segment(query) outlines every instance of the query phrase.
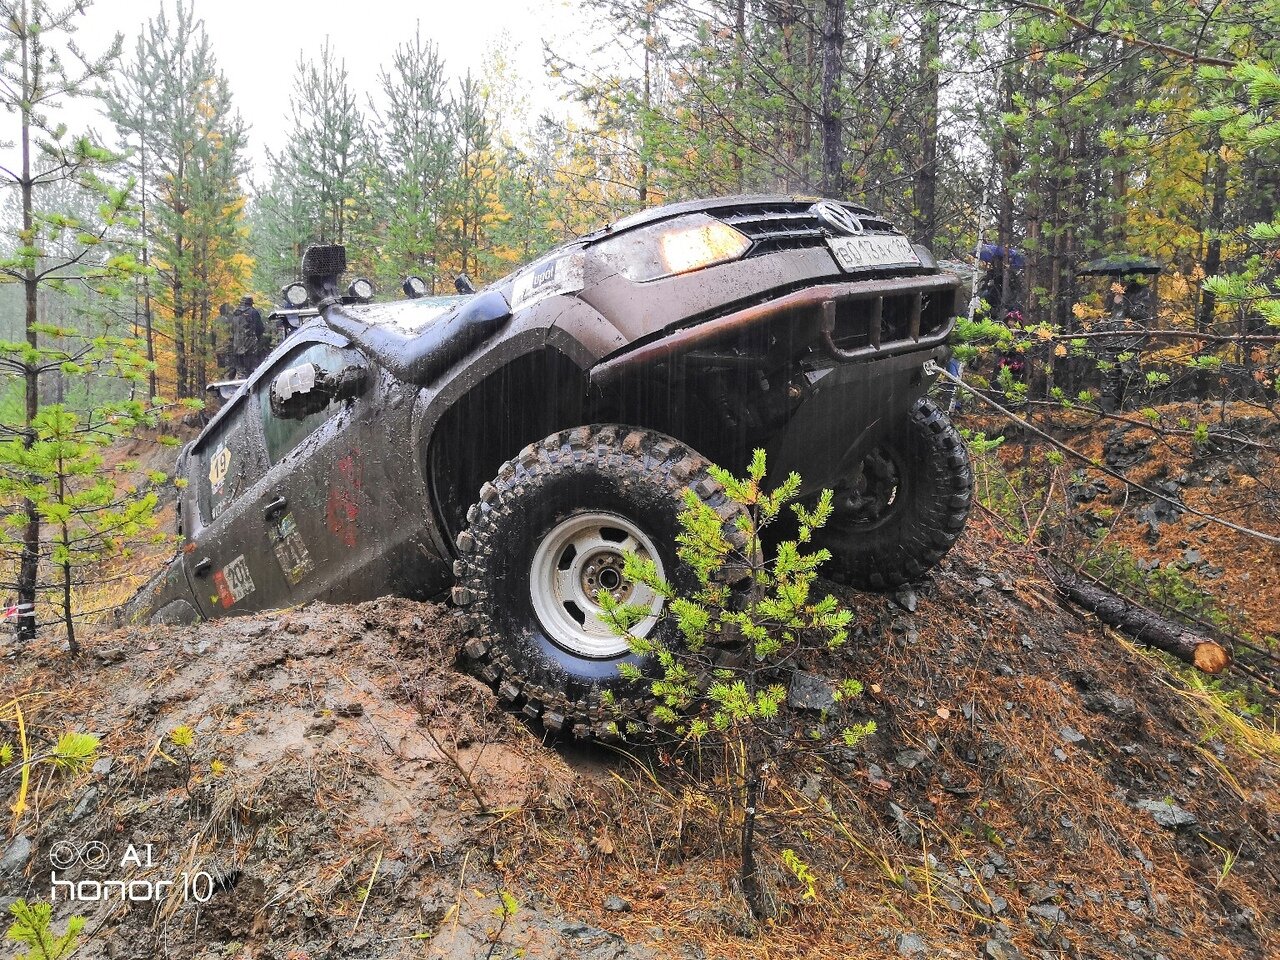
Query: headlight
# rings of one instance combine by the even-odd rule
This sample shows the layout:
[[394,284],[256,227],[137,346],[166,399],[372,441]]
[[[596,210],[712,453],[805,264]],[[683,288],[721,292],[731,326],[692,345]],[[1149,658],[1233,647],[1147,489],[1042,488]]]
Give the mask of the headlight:
[[751,240],[729,225],[704,214],[688,214],[599,242],[594,250],[607,264],[632,281],[641,282],[684,273],[738,259],[751,247]]
[[309,296],[306,286],[300,282],[294,282],[282,287],[281,294],[287,306],[295,308],[301,307],[308,302]]
[[347,289],[348,296],[361,302],[369,302],[373,297],[375,291],[372,282],[366,278],[360,277],[356,277],[349,285]]
[[403,280],[402,289],[406,296],[411,299],[415,299],[425,296],[427,292],[427,284],[421,277],[414,275],[410,275]]

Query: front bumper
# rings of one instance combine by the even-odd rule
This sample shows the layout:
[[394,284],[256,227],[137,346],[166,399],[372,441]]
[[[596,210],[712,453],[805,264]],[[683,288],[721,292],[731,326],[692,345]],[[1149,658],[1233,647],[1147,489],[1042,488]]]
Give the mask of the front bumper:
[[816,284],[692,325],[676,329],[599,364],[591,371],[592,384],[603,386],[631,372],[695,350],[713,349],[757,328],[784,323],[791,343],[815,342],[830,361],[842,364],[878,361],[903,354],[926,351],[945,344],[954,327],[959,279],[949,274],[926,275]]
[[898,353],[873,364],[842,364],[811,373],[812,390],[781,431],[766,445],[770,475],[781,478],[797,471],[803,480],[802,495],[838,487],[852,476],[869,453],[882,444],[894,444],[904,439],[898,432],[908,428],[907,413],[937,378],[929,362],[943,365],[951,352],[945,344]]
[[[926,392],[934,377],[927,364],[945,364],[949,354],[948,340],[955,326],[957,278],[949,274],[921,275],[820,282],[698,322],[668,330],[597,365],[590,373],[593,386],[603,390],[667,371],[693,378],[700,363],[733,364],[741,369],[798,371],[804,381],[793,385],[802,398],[775,429],[746,442],[766,447],[771,475],[783,478],[793,471],[801,475],[805,494],[837,486],[855,474],[862,460],[879,444],[896,442],[895,432],[905,427],[911,407]],[[749,448],[730,452],[735,459],[750,455]]]

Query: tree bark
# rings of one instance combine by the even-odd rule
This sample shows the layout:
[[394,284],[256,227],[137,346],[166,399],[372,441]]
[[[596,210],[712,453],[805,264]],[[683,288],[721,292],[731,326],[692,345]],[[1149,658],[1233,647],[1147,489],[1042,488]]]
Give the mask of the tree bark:
[[[1203,264],[1205,278],[1216,277],[1221,273],[1222,240],[1220,232],[1222,228],[1227,186],[1227,165],[1221,156],[1222,144],[1216,137],[1209,143],[1212,167],[1212,182],[1209,212],[1203,233],[1208,235]],[[1197,330],[1206,331],[1213,326],[1217,295],[1202,286],[1196,318]],[[1208,370],[1199,370],[1196,375],[1196,392],[1199,397],[1208,397],[1212,384],[1212,376]],[[1228,399],[1231,394],[1230,388],[1224,386],[1223,396]]]
[[[800,133],[799,128],[802,122],[794,109],[784,119],[782,151],[785,161],[787,191],[802,190],[807,186],[797,181],[796,171],[799,167]],[[781,0],[778,6],[778,27],[781,41],[783,61],[794,71],[797,65],[798,57],[796,39],[794,35],[798,16],[794,8],[797,0]]]
[[147,138],[145,134],[140,138],[140,175],[141,209],[142,261],[144,270],[142,278],[143,288],[143,306],[146,352],[148,367],[148,403],[158,396],[157,373],[155,359],[152,306],[150,286],[150,235],[148,227],[148,187]]
[[[16,634],[18,642],[28,642],[36,638],[35,605],[38,581],[41,522],[36,502],[25,497],[22,508],[27,520],[18,572],[18,612]],[[21,113],[21,155],[22,169],[20,187],[24,236],[30,236],[33,225],[34,182],[31,172],[31,145],[32,105],[35,83],[29,58],[30,44],[30,26],[24,2],[21,23],[22,93],[24,98]],[[39,359],[34,359],[24,370],[25,409],[23,442],[26,449],[31,449],[36,439],[34,422],[39,412]],[[25,329],[27,342],[32,351],[38,351],[38,277],[34,263],[24,271]]]
[[646,31],[644,42],[644,60],[642,102],[642,115],[640,129],[640,157],[638,183],[638,201],[641,208],[648,206],[648,188],[649,172],[647,159],[648,153],[647,135],[649,128],[651,104],[651,45],[652,33],[651,28]]
[[[70,559],[71,540],[68,525],[64,521],[61,525],[61,538],[66,557],[62,562],[63,584],[62,608],[69,653],[73,656],[79,655],[80,650],[74,627],[72,588],[72,565]],[[66,465],[60,456],[58,466],[58,501],[65,504],[67,495],[65,483],[66,473]]]
[[[1227,178],[1226,164],[1220,155],[1221,145],[1216,140],[1210,144],[1212,155],[1212,189],[1209,213],[1204,229],[1208,236],[1203,266],[1206,279],[1217,276],[1221,268],[1221,253],[1222,247],[1220,234],[1226,197]],[[1216,301],[1215,294],[1202,288],[1196,326],[1201,330],[1208,330],[1212,325]]]
[[915,205],[919,212],[917,239],[925,245],[932,246],[937,230],[936,195],[938,149],[939,100],[940,85],[937,59],[940,53],[940,21],[939,4],[934,0],[925,3],[922,15],[920,53],[920,70],[923,81],[921,148],[920,164],[916,175],[915,192]]
[[753,915],[758,918],[765,914],[764,900],[755,853],[755,830],[761,783],[761,770],[748,747],[746,781],[744,788],[744,812],[740,840],[741,867],[740,880],[745,900]]
[[[1011,132],[1006,129],[1002,134],[998,157],[999,185],[1000,194],[998,208],[997,243],[1007,251],[1012,246],[1014,213],[1014,178],[1017,171],[1016,143]],[[1012,66],[1006,66],[1001,77],[1001,94],[1004,112],[1012,112],[1014,103]],[[1008,305],[1011,290],[1012,272],[1007,262],[1002,274],[1001,302],[1003,309]],[[1002,320],[1003,315],[994,319]]]
[[1218,674],[1231,664],[1231,654],[1215,641],[1130,602],[1109,590],[1071,575],[1059,573],[1054,576],[1055,586],[1068,599],[1093,613],[1105,623],[1123,631],[1144,645],[1157,648],[1206,673]]
[[844,0],[826,0],[822,39],[821,122],[822,152],[822,168],[821,193],[829,197],[840,197],[843,193],[841,152],[842,140],[842,119],[837,98],[844,43]]
[[[746,0],[735,0],[735,38],[734,42],[735,56],[733,79],[733,107],[735,111],[741,108],[746,51],[745,34],[745,14]],[[735,132],[732,165],[737,193],[745,193],[745,179],[743,157],[746,147],[745,138]]]

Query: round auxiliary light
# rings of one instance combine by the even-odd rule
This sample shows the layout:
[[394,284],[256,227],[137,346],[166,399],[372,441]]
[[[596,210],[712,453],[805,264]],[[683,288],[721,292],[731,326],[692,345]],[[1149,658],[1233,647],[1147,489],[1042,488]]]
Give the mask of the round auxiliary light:
[[368,302],[373,298],[374,292],[374,286],[372,282],[366,278],[360,277],[356,277],[349,285],[347,289],[348,296],[360,302]]
[[295,308],[304,306],[309,301],[309,294],[305,285],[300,282],[293,282],[283,287],[281,293],[284,300],[287,305]]
[[427,284],[421,277],[414,275],[410,275],[404,279],[402,286],[402,290],[408,298],[415,299],[426,295],[427,291]]

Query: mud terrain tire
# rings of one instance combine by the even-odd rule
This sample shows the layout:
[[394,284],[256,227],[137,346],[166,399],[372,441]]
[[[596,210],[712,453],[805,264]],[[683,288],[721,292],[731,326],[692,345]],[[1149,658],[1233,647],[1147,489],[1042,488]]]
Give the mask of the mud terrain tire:
[[945,414],[927,398],[921,398],[913,407],[901,433],[883,453],[884,460],[893,463],[896,486],[892,503],[872,519],[842,517],[839,494],[835,514],[814,540],[832,552],[832,558],[823,568],[824,576],[863,590],[887,590],[918,579],[939,563],[959,538],[969,513],[972,494],[972,472],[964,442]]
[[[708,461],[679,442],[657,432],[615,425],[592,425],[559,432],[525,448],[481,488],[479,501],[467,511],[468,526],[458,536],[453,599],[465,612],[468,639],[462,649],[481,677],[531,719],[540,719],[546,728],[584,738],[608,738],[617,713],[644,719],[652,704],[644,684],[624,680],[617,667],[626,660],[647,671],[651,660],[611,646],[607,635],[575,636],[561,613],[533,589],[550,577],[556,602],[573,591],[563,608],[582,613],[605,573],[586,558],[601,556],[614,565],[605,587],[616,585],[617,558],[592,530],[593,518],[616,517],[618,528],[654,550],[665,579],[683,593],[697,588],[693,572],[678,561],[675,544],[687,489],[722,516],[727,537],[745,546],[745,538],[732,524],[743,511],[707,473]],[[677,642],[674,618],[658,614],[647,635],[671,646]],[[557,569],[573,584],[564,587]],[[576,535],[578,548],[565,547]],[[548,549],[553,566],[545,568]]]

